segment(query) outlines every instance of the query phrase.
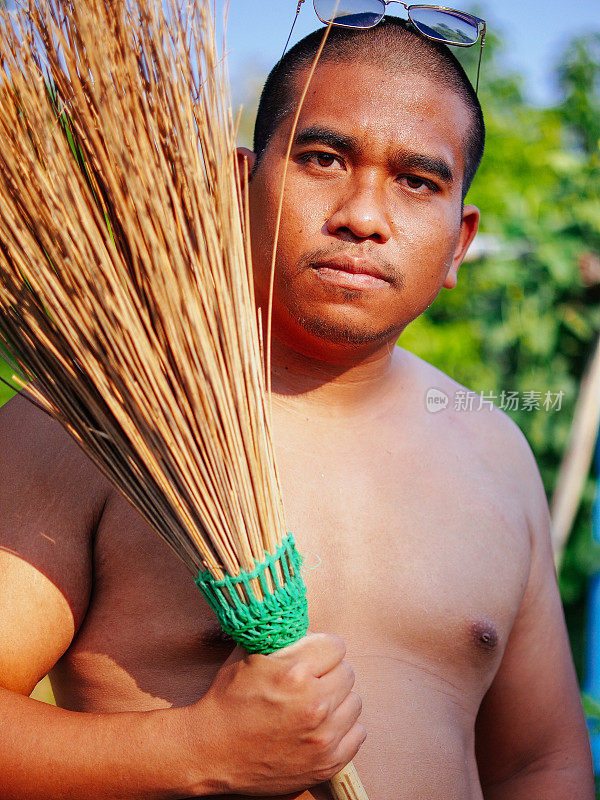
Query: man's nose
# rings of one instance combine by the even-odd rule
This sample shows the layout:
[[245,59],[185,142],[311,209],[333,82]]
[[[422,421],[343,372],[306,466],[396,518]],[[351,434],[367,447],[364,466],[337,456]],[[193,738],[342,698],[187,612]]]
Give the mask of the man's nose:
[[354,182],[352,186],[346,187],[347,191],[338,201],[327,221],[326,226],[329,233],[344,239],[371,239],[379,243],[384,243],[391,237],[392,232],[385,199],[385,188],[372,178]]

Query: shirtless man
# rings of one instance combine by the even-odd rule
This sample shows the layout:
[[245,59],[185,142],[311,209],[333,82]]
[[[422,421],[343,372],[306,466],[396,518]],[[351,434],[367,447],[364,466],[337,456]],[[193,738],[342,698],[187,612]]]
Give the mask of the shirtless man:
[[[373,800],[593,800],[593,782],[586,730],[553,565],[546,498],[532,454],[517,427],[500,410],[426,412],[425,394],[433,386],[451,395],[459,386],[440,371],[394,344],[405,326],[428,307],[443,286],[450,289],[478,223],[478,210],[461,202],[478,161],[477,100],[450,58],[428,42],[390,20],[367,32],[351,35],[334,29],[299,118],[288,176],[275,286],[273,361],[274,436],[289,527],[305,557],[311,626],[317,633],[273,656],[241,657],[221,635],[213,615],[180,563],[55,423],[17,396],[0,412],[0,723],[0,797],[4,800],[176,798],[206,795],[327,798],[323,782],[352,756]],[[266,96],[257,126],[258,162],[248,153],[253,170],[250,186],[257,296],[264,305],[275,214],[291,117]],[[36,703],[27,694],[49,670],[60,709]],[[310,63],[299,59],[282,97],[292,108]],[[310,56],[321,38],[319,32],[301,46]]]

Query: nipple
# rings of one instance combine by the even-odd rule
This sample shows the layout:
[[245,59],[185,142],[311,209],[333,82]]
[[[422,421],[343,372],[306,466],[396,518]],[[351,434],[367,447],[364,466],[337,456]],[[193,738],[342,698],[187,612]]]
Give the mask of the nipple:
[[498,642],[498,634],[495,627],[492,623],[482,621],[471,624],[471,635],[476,645],[483,650],[490,652],[494,650]]

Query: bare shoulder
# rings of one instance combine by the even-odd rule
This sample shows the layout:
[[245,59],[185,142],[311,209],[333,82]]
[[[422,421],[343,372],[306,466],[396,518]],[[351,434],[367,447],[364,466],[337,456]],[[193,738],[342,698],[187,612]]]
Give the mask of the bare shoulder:
[[9,486],[19,494],[27,494],[33,484],[53,495],[60,491],[67,495],[72,493],[80,505],[96,505],[102,497],[102,503],[111,487],[73,439],[56,420],[24,398],[21,394],[17,394],[0,409],[0,436],[2,443],[0,454],[2,465],[3,487]]
[[108,483],[71,437],[50,417],[18,394],[0,409],[0,571],[3,577],[0,593],[0,614],[4,603],[9,603],[11,619],[30,620],[35,618],[34,602],[43,608],[49,623],[54,603],[56,619],[71,619],[66,623],[61,622],[64,642],[64,629],[77,630],[85,614],[91,589],[93,534],[111,489]]
[[402,358],[410,371],[412,384],[415,388],[415,400],[422,403],[427,415],[428,422],[438,428],[438,435],[446,437],[449,442],[454,440],[484,462],[494,474],[503,476],[520,499],[529,522],[537,527],[544,526],[548,512],[545,492],[534,455],[524,434],[515,422],[502,410],[490,402],[479,403],[479,395],[424,360],[407,351],[402,351]]
[[95,467],[58,423],[18,394],[0,409],[0,686],[28,695],[35,685],[55,664],[70,645],[87,612],[92,590],[93,535],[109,492],[108,484]]

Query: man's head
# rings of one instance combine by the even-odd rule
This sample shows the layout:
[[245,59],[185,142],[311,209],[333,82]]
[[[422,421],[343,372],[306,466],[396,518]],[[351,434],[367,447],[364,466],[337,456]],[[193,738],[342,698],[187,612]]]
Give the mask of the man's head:
[[[332,28],[303,105],[294,138],[287,175],[276,268],[273,313],[273,334],[293,348],[330,360],[366,355],[392,340],[435,299],[442,286],[455,286],[457,270],[477,227],[478,209],[463,205],[464,192],[481,158],[483,127],[479,105],[463,71],[447,49],[409,30],[398,20],[386,19],[375,28],[363,31]],[[275,222],[293,116],[324,31],[320,29],[297,44],[273,70],[263,89],[255,130],[255,154],[250,154],[250,204],[255,285],[258,303],[265,309]]]
[[[324,50],[320,57],[320,63],[333,62],[339,64],[342,69],[359,61],[376,64],[393,76],[400,72],[429,77],[456,94],[471,112],[471,124],[465,134],[465,167],[461,194],[464,199],[483,156],[485,132],[482,110],[475,92],[460,63],[448,47],[425,37],[414,31],[406,21],[395,17],[386,17],[375,27],[365,30],[331,27]],[[283,119],[295,111],[302,85],[297,77],[311,66],[323,38],[323,29],[315,31],[296,44],[272,69],[262,90],[254,128],[254,151],[259,161],[275,131]]]

